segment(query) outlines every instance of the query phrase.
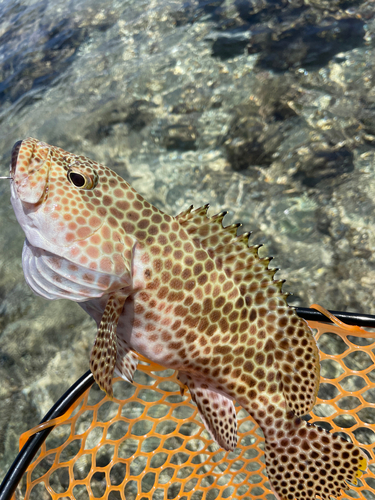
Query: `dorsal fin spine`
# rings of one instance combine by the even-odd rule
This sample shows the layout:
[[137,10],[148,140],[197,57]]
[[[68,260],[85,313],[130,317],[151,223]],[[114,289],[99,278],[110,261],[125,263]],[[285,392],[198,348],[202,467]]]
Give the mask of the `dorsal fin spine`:
[[209,208],[209,204],[207,204],[203,206],[196,209],[191,212],[191,216],[198,215],[202,216],[202,217],[207,215],[207,212]]
[[268,266],[270,262],[273,258],[274,257],[263,257],[265,258],[260,258],[259,261],[263,263],[264,263],[265,266]]
[[285,283],[285,280],[283,279],[279,280],[277,280],[273,281],[273,284],[277,287],[280,292],[281,292],[283,284]]
[[251,233],[247,232],[237,235],[238,228],[242,226],[241,222],[223,226],[223,220],[228,211],[223,211],[210,217],[206,216],[210,204],[207,204],[194,210],[192,206],[177,217],[180,223],[197,244],[201,245],[217,263],[219,269],[224,270],[228,277],[232,278],[238,286],[242,283],[251,290],[270,287],[270,293],[278,293],[279,298],[286,302],[286,298],[289,294],[282,293],[282,286],[285,280],[273,280],[278,268],[270,269],[268,267],[273,257],[259,257],[259,250],[264,244],[248,245]]
[[209,220],[216,221],[218,219],[223,219],[227,213],[229,212],[224,210],[220,212],[219,213],[214,215],[210,218],[209,219]]

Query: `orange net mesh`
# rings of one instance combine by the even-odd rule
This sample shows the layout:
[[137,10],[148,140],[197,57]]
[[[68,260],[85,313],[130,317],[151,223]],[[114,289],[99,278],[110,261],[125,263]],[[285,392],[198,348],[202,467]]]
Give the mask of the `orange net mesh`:
[[[94,384],[65,415],[53,421],[56,425],[25,474],[14,498],[46,500],[55,499],[157,500],[178,498],[182,500],[249,499],[272,499],[264,463],[264,443],[261,431],[244,410],[237,406],[239,443],[234,452],[226,452],[213,443],[198,416],[196,407],[187,391],[182,398],[174,372],[142,360],[132,385],[117,378],[114,383],[114,399],[110,400]],[[371,426],[375,423],[375,335],[358,327],[325,325],[321,323],[310,322],[321,350],[321,384],[318,401],[312,412],[310,421],[347,437],[360,446],[369,455],[369,469],[358,482],[359,486],[348,491],[341,498],[375,499],[375,457],[374,453],[375,433]],[[21,446],[31,434],[40,429],[40,425],[21,437]]]

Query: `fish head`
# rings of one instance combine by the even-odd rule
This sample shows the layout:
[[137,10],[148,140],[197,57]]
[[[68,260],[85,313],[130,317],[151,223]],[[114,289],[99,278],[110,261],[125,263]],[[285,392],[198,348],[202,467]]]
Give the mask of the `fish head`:
[[[16,216],[22,227],[29,241],[36,246],[48,250],[50,245],[65,247],[87,238],[97,230],[103,222],[94,205],[90,205],[89,200],[98,182],[99,177],[94,162],[86,158],[77,156],[32,138],[15,143],[13,148],[10,169],[10,175],[13,181],[11,185],[11,200]],[[96,204],[100,204],[100,200],[96,200]]]
[[120,204],[130,186],[112,170],[88,158],[70,153],[33,138],[29,138],[14,144],[10,168],[11,184],[11,200],[17,219],[25,233],[28,243],[37,248],[54,254],[92,269],[118,275],[123,274],[129,266],[124,263],[126,240],[120,221],[113,216],[113,212],[121,214],[115,203]]

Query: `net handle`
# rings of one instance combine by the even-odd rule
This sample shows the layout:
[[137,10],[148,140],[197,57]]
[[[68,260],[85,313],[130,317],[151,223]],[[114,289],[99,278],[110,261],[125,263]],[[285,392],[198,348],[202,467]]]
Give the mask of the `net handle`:
[[[349,312],[335,311],[330,310],[329,313],[348,325],[354,325],[362,327],[371,327],[375,328],[375,315],[353,313]],[[296,307],[295,310],[298,315],[302,318],[309,321],[313,321],[321,323],[334,323],[325,315],[316,309],[315,310],[316,305],[314,303],[310,308]]]

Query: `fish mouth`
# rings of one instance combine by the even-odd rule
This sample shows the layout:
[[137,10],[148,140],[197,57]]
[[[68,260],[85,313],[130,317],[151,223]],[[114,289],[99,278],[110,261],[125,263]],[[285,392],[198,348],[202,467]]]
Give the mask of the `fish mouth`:
[[10,175],[14,183],[15,190],[20,200],[25,203],[34,204],[40,202],[47,186],[50,163],[50,146],[43,142],[32,138],[29,138],[24,140],[16,142],[12,149],[12,153],[10,169]]
[[10,175],[12,179],[14,178],[16,171],[17,164],[19,152],[23,141],[19,139],[14,145],[12,149],[11,158],[10,171]]

